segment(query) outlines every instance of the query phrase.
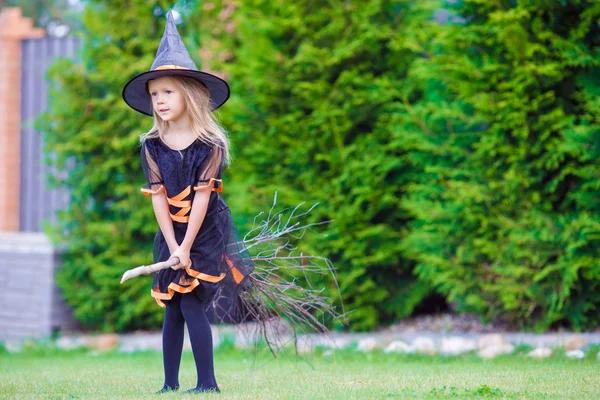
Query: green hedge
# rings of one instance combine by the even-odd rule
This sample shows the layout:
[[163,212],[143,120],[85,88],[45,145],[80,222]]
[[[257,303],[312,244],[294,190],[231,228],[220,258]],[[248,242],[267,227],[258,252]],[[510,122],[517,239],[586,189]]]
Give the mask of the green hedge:
[[417,271],[421,279],[432,284],[462,311],[473,311],[488,318],[502,318],[516,325],[541,330],[560,323],[578,330],[595,326],[599,323],[600,289],[600,110],[598,78],[600,74],[599,31],[600,4],[583,1],[555,2],[461,1],[451,11],[464,19],[455,19],[431,38],[432,55],[416,62],[410,75],[428,99],[416,112],[427,128],[414,137],[418,150],[411,154],[411,160],[426,164],[425,179],[413,185],[401,206],[415,216],[403,245],[405,253],[418,262]]
[[423,1],[416,6],[414,1],[348,1],[327,8],[319,1],[287,2],[248,0],[240,3],[230,17],[223,18],[221,1],[203,21],[204,42],[211,45],[208,49],[216,60],[214,67],[228,73],[233,88],[231,104],[223,110],[228,125],[236,139],[238,162],[232,173],[238,182],[245,184],[247,193],[236,208],[254,209],[268,201],[276,189],[283,204],[292,206],[301,202],[320,203],[313,216],[314,221],[333,220],[320,237],[306,238],[304,245],[314,252],[331,258],[338,271],[345,306],[350,312],[351,329],[365,329],[409,315],[417,304],[430,292],[430,285],[413,276],[413,263],[402,256],[401,247],[407,234],[406,223],[410,218],[409,211],[398,207],[409,183],[419,179],[420,167],[412,168],[404,139],[404,125],[401,114],[404,80],[413,61],[418,58],[417,35],[430,24],[433,2]]
[[[244,232],[255,214],[268,208],[276,191],[281,206],[320,202],[310,221],[334,220],[301,240],[302,250],[329,257],[336,265],[352,329],[367,329],[410,315],[428,296],[441,294],[459,311],[475,311],[487,319],[501,318],[524,327],[541,329],[561,323],[579,330],[597,324],[597,284],[600,271],[600,168],[598,19],[600,4],[581,1],[558,2],[466,1],[455,2],[394,0],[344,1],[328,7],[315,0],[292,2],[245,0],[234,3],[218,0],[188,4],[180,31],[199,66],[226,74],[234,96],[219,113],[233,140],[235,162],[226,173],[226,197]],[[72,205],[52,236],[67,247],[58,281],[77,318],[91,327],[115,331],[160,326],[161,312],[149,294],[150,280],[139,279],[122,286],[117,283],[123,270],[150,261],[152,236],[157,227],[150,202],[138,192],[142,180],[137,137],[151,122],[127,108],[119,96],[126,79],[150,67],[164,26],[165,3],[91,1],[84,17],[85,32],[82,65],[61,61],[52,70],[54,93],[50,112],[43,119],[49,149],[63,161],[73,157],[77,166],[62,183],[73,191]],[[324,282],[334,294],[333,282]]]

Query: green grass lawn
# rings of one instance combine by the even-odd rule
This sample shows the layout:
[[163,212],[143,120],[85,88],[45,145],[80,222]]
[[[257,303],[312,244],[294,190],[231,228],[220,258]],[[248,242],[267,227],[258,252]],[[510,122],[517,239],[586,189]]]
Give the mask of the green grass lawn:
[[[324,357],[319,353],[299,361],[291,356],[285,356],[275,359],[264,354],[257,358],[252,353],[229,348],[217,350],[215,362],[217,378],[222,394],[186,396],[180,393],[172,393],[155,396],[151,395],[163,384],[162,354],[158,352],[142,352],[131,354],[108,353],[96,354],[88,350],[63,351],[41,346],[34,346],[19,353],[0,352],[0,398],[13,399],[112,399],[183,398],[202,397],[236,399],[287,399],[470,398],[493,397],[497,398],[600,399],[600,363],[595,357],[600,348],[589,349],[584,360],[569,360],[559,353],[546,360],[533,360],[524,356],[529,349],[519,348],[517,354],[484,361],[472,354],[454,357],[385,354],[381,351],[362,353],[346,350]],[[196,378],[192,352],[184,352],[180,373],[181,390],[194,387]]]

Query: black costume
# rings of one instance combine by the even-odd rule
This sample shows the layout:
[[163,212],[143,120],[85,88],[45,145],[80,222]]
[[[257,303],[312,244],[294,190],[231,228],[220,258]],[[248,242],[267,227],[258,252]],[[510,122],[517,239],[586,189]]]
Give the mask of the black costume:
[[[196,289],[205,303],[211,301],[220,285],[228,283],[230,287],[244,284],[244,279],[252,270],[253,264],[239,237],[228,206],[219,194],[223,188],[221,177],[223,166],[222,150],[196,140],[185,149],[179,151],[169,148],[160,137],[145,140],[140,154],[148,185],[141,189],[145,195],[155,194],[164,190],[170,205],[171,216],[176,242],[181,243],[185,236],[195,191],[200,188],[209,186],[213,189],[203,222],[190,250],[190,264],[184,269],[174,270],[170,268],[154,274],[154,281],[151,294],[162,308],[165,301],[171,299],[175,292],[188,293]],[[169,248],[159,229],[154,241],[154,262],[166,261],[170,256]]]

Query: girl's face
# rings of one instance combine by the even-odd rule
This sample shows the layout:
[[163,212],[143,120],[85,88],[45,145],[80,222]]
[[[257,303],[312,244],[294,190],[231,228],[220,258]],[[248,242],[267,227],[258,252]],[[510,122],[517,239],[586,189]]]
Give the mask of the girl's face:
[[153,107],[156,113],[160,116],[162,120],[176,122],[184,116],[186,111],[186,106],[183,94],[172,78],[168,77],[162,77],[149,81],[148,87],[152,100]]

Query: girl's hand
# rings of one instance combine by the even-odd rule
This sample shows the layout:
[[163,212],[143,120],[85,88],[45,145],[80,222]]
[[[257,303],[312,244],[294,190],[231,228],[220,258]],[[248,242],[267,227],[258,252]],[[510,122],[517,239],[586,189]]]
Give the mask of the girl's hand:
[[179,264],[171,267],[172,269],[176,270],[181,269],[190,264],[190,250],[180,246],[171,254],[171,256],[169,259],[176,257],[180,260]]

